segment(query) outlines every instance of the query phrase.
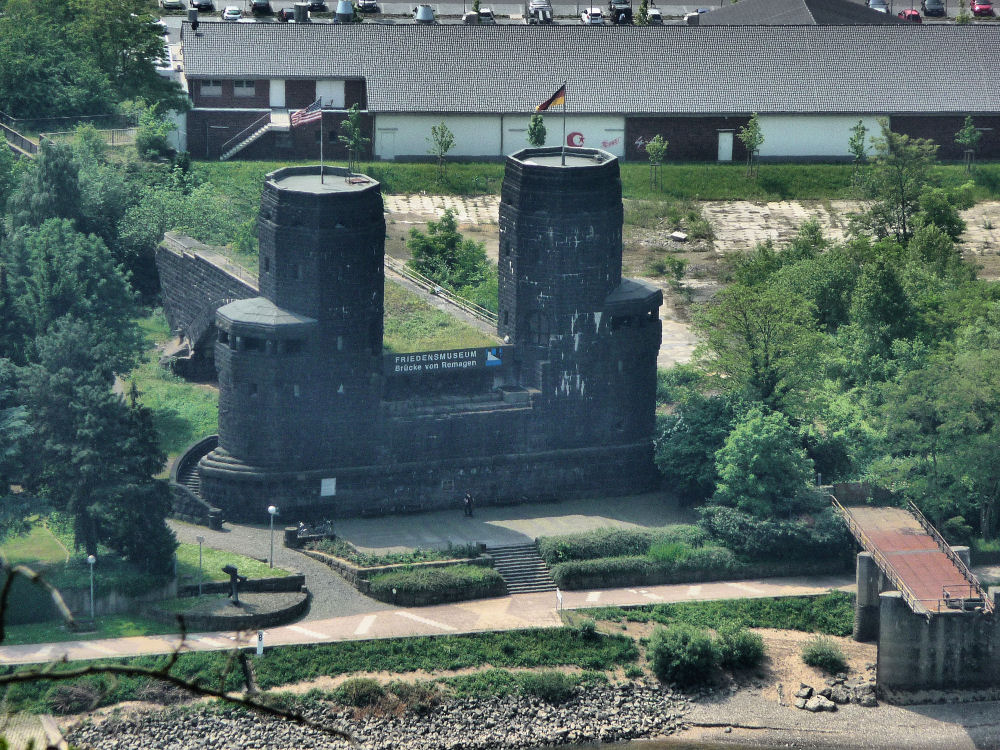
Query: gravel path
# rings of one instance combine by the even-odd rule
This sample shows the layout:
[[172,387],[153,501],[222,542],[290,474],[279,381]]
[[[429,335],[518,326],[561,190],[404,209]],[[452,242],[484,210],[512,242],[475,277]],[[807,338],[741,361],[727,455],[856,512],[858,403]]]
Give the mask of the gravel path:
[[[390,605],[382,603],[363,595],[328,567],[297,552],[285,548],[282,543],[281,530],[275,529],[275,565],[280,568],[305,574],[307,587],[313,595],[310,609],[303,621],[319,620],[390,609]],[[223,532],[213,531],[201,526],[170,520],[169,524],[181,542],[195,544],[197,536],[205,536],[205,545],[211,548],[232,552],[256,559],[265,559],[269,553],[270,533],[268,528],[226,524]]]

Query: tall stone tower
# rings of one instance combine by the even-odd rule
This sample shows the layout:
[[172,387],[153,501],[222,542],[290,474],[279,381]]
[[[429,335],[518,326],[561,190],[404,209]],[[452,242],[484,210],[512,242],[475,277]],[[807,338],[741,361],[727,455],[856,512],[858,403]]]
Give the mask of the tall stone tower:
[[266,176],[259,219],[259,261],[260,297],[233,302],[218,309],[216,357],[220,392],[219,445],[200,465],[203,487],[211,496],[214,477],[236,474],[260,482],[276,471],[294,472],[370,462],[381,395],[381,358],[383,323],[383,267],[385,224],[379,183],[329,167],[322,182],[317,167],[290,167]]
[[548,413],[551,439],[563,447],[651,440],[654,420],[656,356],[661,336],[657,311],[663,295],[655,286],[622,278],[622,193],[618,160],[609,153],[592,149],[569,149],[563,162],[560,148],[522,150],[508,157],[500,207],[499,302],[499,333],[518,346],[521,384],[539,391],[539,402]]

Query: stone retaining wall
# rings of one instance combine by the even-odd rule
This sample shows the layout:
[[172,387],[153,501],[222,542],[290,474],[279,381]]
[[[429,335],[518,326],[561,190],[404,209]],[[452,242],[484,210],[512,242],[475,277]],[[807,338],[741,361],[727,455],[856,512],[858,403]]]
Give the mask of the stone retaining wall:
[[310,596],[306,591],[291,595],[297,599],[292,605],[275,611],[255,614],[242,613],[230,615],[213,615],[193,613],[174,613],[149,607],[144,610],[144,614],[160,622],[176,624],[178,614],[183,614],[185,626],[188,631],[251,631],[284,624],[301,617],[308,609]]
[[[305,586],[305,577],[302,573],[293,575],[264,578],[250,579],[239,585],[239,592],[265,593],[280,592],[298,592],[303,590]],[[205,594],[229,593],[231,584],[227,581],[207,581],[202,584],[201,591]],[[199,592],[199,584],[188,584],[177,588],[176,597],[182,597],[198,596]]]

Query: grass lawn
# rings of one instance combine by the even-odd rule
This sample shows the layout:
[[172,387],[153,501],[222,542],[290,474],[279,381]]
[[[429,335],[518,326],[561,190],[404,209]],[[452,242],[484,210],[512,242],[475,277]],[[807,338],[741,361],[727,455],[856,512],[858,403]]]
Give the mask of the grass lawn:
[[177,632],[177,627],[136,616],[124,615],[97,617],[96,632],[82,633],[69,630],[60,622],[37,623],[5,626],[4,646],[83,640],[101,639],[160,634]]
[[170,459],[174,458],[195,441],[217,432],[218,418],[218,397],[215,389],[199,384],[190,383],[174,375],[159,365],[159,350],[154,347],[170,339],[169,328],[162,310],[158,309],[138,321],[150,346],[145,361],[129,374],[127,379],[135,382],[141,394],[142,403],[152,410],[154,424],[160,439],[160,444]]
[[68,559],[69,555],[67,551],[50,529],[39,521],[33,524],[30,530],[27,534],[12,538],[0,546],[0,551],[11,564],[28,564],[34,566],[41,566],[64,562]]
[[[652,190],[649,185],[649,165],[630,161],[621,165],[624,197],[633,199],[758,200],[821,200],[853,197],[852,186],[853,165],[845,163],[762,163],[756,181],[745,178],[745,165],[739,163],[668,163],[661,166],[661,190]],[[495,162],[450,164],[442,179],[435,165],[424,163],[369,162],[360,164],[358,170],[379,180],[385,194],[422,192],[460,195],[499,194],[504,165]],[[258,210],[264,174],[294,162],[197,162],[193,167],[196,175],[208,182],[250,217]],[[976,194],[980,200],[1000,198],[1000,163],[981,162],[976,165],[972,178],[977,186]],[[933,171],[943,185],[960,185],[969,179],[962,164],[939,164]]]
[[[202,569],[205,581],[229,581],[229,576],[220,569],[227,564],[235,565],[241,574],[250,578],[283,577],[289,575],[288,571],[277,568],[270,568],[267,563],[230,552],[203,547]],[[180,544],[176,552],[178,577],[181,583],[198,583],[199,569],[199,553],[197,544]]]
[[399,353],[432,350],[481,347],[497,345],[497,340],[461,322],[452,316],[431,306],[412,293],[394,283],[386,281],[385,286],[385,304],[383,349],[387,352]]

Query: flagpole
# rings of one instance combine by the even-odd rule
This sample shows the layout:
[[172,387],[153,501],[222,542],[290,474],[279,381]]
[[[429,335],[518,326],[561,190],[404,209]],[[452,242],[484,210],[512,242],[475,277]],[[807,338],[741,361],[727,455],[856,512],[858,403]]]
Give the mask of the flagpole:
[[563,88],[563,117],[562,128],[563,132],[562,137],[561,165],[565,167],[566,143],[566,115],[567,81],[564,81]]
[[323,146],[324,135],[322,101],[320,107],[320,151],[321,183],[322,185],[324,182],[324,169]]

